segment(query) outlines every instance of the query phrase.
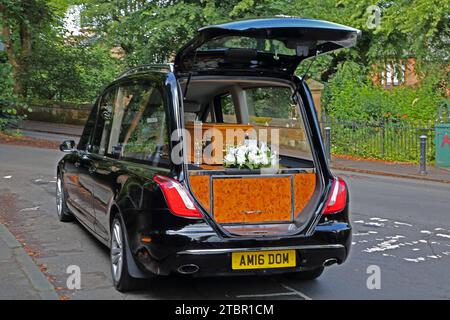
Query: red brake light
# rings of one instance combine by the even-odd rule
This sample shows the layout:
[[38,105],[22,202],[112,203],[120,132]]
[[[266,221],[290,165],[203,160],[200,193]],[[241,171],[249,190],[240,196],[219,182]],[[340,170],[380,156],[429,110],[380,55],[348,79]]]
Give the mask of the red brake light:
[[336,213],[341,211],[345,208],[347,200],[347,189],[345,181],[341,179],[337,178],[333,182],[332,189],[323,214],[331,214]]
[[194,202],[190,196],[179,182],[173,179],[160,175],[156,175],[153,179],[160,187],[164,195],[170,211],[174,215],[182,217],[195,218],[203,218],[203,216],[199,209],[195,206]]

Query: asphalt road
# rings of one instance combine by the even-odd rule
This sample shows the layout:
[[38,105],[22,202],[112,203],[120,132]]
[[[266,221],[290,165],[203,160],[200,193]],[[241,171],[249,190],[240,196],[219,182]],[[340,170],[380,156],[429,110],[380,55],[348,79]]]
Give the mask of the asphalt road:
[[33,137],[31,138],[50,140],[55,141],[59,141],[61,142],[65,140],[73,140],[77,142],[79,139],[79,137],[75,137],[67,135],[64,135],[52,133],[43,132],[28,130],[23,130],[21,131],[24,136]]
[[[7,223],[11,232],[28,247],[29,252],[50,278],[60,294],[75,299],[209,299],[213,298],[238,299],[450,299],[450,185],[446,184],[360,174],[339,173],[348,183],[350,189],[352,217],[354,232],[352,253],[345,264],[328,268],[318,280],[306,282],[295,281],[284,276],[270,277],[265,276],[192,279],[175,277],[159,279],[145,284],[143,290],[123,295],[115,291],[111,284],[108,250],[97,241],[77,223],[61,223],[57,220],[54,195],[55,183],[55,164],[63,153],[45,149],[0,145],[0,222]],[[67,269],[68,265],[78,265],[81,270],[81,289],[73,291],[66,289]],[[368,266],[379,266],[381,274],[381,288],[369,290],[367,286]]]

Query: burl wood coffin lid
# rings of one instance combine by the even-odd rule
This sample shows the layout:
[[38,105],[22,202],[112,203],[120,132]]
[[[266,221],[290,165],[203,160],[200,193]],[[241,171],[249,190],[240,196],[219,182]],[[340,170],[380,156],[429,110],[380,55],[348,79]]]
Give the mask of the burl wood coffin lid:
[[[298,216],[306,205],[310,200],[314,192],[316,184],[316,177],[315,173],[297,173],[292,175],[293,180],[291,185],[291,175],[286,176],[254,177],[236,177],[216,178],[212,179],[210,175],[193,175],[189,178],[192,191],[197,199],[207,211],[211,213],[210,193],[212,185],[213,191],[212,199],[214,204],[213,217],[219,223],[255,223],[292,221],[294,216]],[[294,215],[291,213],[294,206]]]
[[[210,131],[211,137],[211,141],[214,145],[216,143],[217,135],[222,137],[222,146],[219,148],[216,144],[216,148],[223,150],[226,145],[240,145],[244,143],[245,137],[245,133],[249,132],[248,130],[254,129],[252,125],[242,124],[211,123],[202,123],[197,126],[200,130],[202,139],[206,131]],[[191,163],[194,161],[194,136],[195,138],[194,129],[195,131],[194,123],[186,123],[185,127],[189,131],[191,139],[190,156]],[[212,164],[223,164],[223,156],[222,152],[216,152],[216,149],[213,149],[212,156],[208,162]],[[227,130],[235,134],[228,135]]]

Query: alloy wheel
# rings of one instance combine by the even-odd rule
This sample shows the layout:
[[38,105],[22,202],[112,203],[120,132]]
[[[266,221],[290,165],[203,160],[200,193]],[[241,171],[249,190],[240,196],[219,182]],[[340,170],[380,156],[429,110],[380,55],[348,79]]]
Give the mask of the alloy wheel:
[[116,282],[120,281],[122,271],[123,263],[123,240],[121,226],[119,221],[115,220],[112,230],[111,256],[111,261],[113,276]]
[[63,207],[63,198],[62,183],[61,178],[58,177],[57,180],[56,196],[57,214],[60,216],[62,216],[63,212],[62,213]]

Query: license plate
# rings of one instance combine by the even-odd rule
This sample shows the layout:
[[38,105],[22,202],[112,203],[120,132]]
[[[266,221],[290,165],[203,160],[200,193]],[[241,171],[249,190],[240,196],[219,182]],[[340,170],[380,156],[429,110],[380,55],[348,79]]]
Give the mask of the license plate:
[[296,267],[296,250],[278,250],[276,251],[266,251],[244,252],[232,252],[232,270],[253,269],[281,268],[288,267]]

